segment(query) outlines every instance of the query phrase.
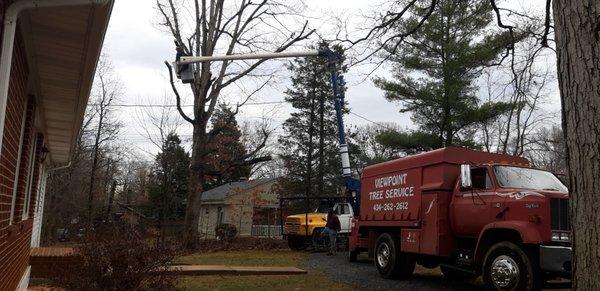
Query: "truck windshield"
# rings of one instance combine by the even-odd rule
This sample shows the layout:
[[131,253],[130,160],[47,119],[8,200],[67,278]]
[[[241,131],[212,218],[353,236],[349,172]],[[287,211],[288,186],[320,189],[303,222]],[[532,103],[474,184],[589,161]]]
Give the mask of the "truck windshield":
[[567,192],[568,190],[560,181],[558,178],[551,173],[546,171],[536,169],[506,166],[495,166],[494,171],[499,184],[501,187],[510,188],[519,188],[541,190],[556,191]]
[[334,206],[328,203],[320,203],[315,211],[315,213],[328,213],[332,208]]

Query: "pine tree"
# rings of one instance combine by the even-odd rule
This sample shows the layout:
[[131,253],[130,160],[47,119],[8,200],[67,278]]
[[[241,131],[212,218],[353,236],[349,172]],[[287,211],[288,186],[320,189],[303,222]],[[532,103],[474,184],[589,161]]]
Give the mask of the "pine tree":
[[185,213],[185,201],[188,183],[189,165],[190,159],[188,154],[181,145],[181,141],[178,135],[174,133],[170,133],[165,140],[162,147],[161,152],[156,155],[153,167],[149,178],[148,192],[150,208],[157,217],[160,226],[169,220],[175,220],[182,219]]
[[[336,121],[334,105],[334,98],[330,83],[330,75],[326,61],[318,57],[309,57],[294,60],[288,67],[293,74],[291,87],[285,92],[286,96],[285,100],[291,103],[295,110],[283,125],[284,133],[279,139],[282,152],[281,156],[287,171],[285,187],[287,192],[293,195],[304,194],[311,196],[329,196],[335,194],[340,184],[341,163],[339,158]],[[336,52],[343,53],[341,47],[332,47]],[[322,42],[318,45],[324,46],[328,44]]]
[[221,104],[214,113],[211,119],[211,124],[213,128],[220,128],[217,135],[212,138],[210,143],[207,147],[209,153],[206,158],[206,164],[211,168],[207,169],[214,172],[219,172],[219,175],[211,175],[206,177],[203,189],[208,190],[226,183],[238,181],[242,178],[250,176],[251,170],[251,166],[246,165],[242,166],[232,166],[232,162],[238,160],[247,153],[246,148],[241,139],[242,133],[235,117],[235,113],[230,108],[225,105]]
[[[480,104],[475,83],[483,68],[492,63],[506,48],[509,37],[506,33],[495,33],[490,31],[490,25],[493,19],[489,1],[477,0],[456,1],[444,0],[437,3],[434,12],[419,30],[410,35],[399,47],[390,60],[395,64],[393,81],[380,78],[375,80],[376,85],[385,90],[385,97],[391,101],[400,101],[403,106],[400,112],[412,112],[412,119],[419,127],[420,132],[393,137],[396,142],[405,142],[417,148],[435,148],[452,145],[475,146],[471,138],[473,125],[483,122],[501,114],[509,109],[509,105],[502,103],[490,103]],[[416,26],[422,17],[418,13],[399,24],[395,29],[400,32]],[[430,1],[421,1],[420,5],[422,14],[429,5]],[[386,47],[387,52],[392,52],[396,43]]]

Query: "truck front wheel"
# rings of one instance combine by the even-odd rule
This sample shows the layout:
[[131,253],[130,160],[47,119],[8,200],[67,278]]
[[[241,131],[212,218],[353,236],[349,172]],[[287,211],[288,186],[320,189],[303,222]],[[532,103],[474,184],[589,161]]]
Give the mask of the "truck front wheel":
[[527,253],[516,244],[509,242],[501,242],[492,246],[486,254],[483,267],[483,279],[488,289],[493,290],[540,290],[541,286],[540,274],[536,264]]
[[291,250],[304,250],[306,247],[305,239],[302,237],[292,236],[288,236],[287,241],[288,241],[288,245]]
[[409,254],[400,252],[399,244],[397,239],[393,239],[391,235],[387,233],[384,233],[377,238],[375,253],[375,264],[380,274],[384,278],[404,278],[409,277],[413,273],[415,266],[415,259],[411,256]]

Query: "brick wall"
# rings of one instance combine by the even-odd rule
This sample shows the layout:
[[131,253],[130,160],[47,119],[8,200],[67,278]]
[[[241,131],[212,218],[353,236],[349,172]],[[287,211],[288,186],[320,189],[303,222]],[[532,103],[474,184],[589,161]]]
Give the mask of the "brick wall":
[[[24,196],[24,188],[20,192],[13,224],[9,223],[14,182],[15,180],[17,159],[28,160],[29,151],[22,149],[22,156],[18,158],[19,142],[21,135],[21,127],[24,116],[23,112],[27,103],[27,91],[28,67],[22,39],[17,28],[14,48],[5,123],[4,128],[4,134],[0,159],[0,290],[14,290],[17,286],[27,267],[29,258],[32,223],[32,219],[21,220],[21,212],[23,208]],[[7,2],[0,3],[0,14],[2,14]],[[23,170],[27,173],[27,164],[21,164]],[[34,133],[32,128],[29,134],[31,140]],[[33,118],[33,102],[31,102],[32,112],[30,119]],[[31,120],[29,124],[31,129],[33,124]],[[20,180],[18,187],[23,187]]]

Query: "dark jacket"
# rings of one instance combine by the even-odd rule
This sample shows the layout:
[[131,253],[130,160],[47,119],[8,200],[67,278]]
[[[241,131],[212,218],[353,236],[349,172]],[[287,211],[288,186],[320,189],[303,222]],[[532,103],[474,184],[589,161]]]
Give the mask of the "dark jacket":
[[332,212],[329,212],[327,217],[327,221],[326,226],[328,228],[339,232],[341,229],[341,227],[340,222],[336,214]]

